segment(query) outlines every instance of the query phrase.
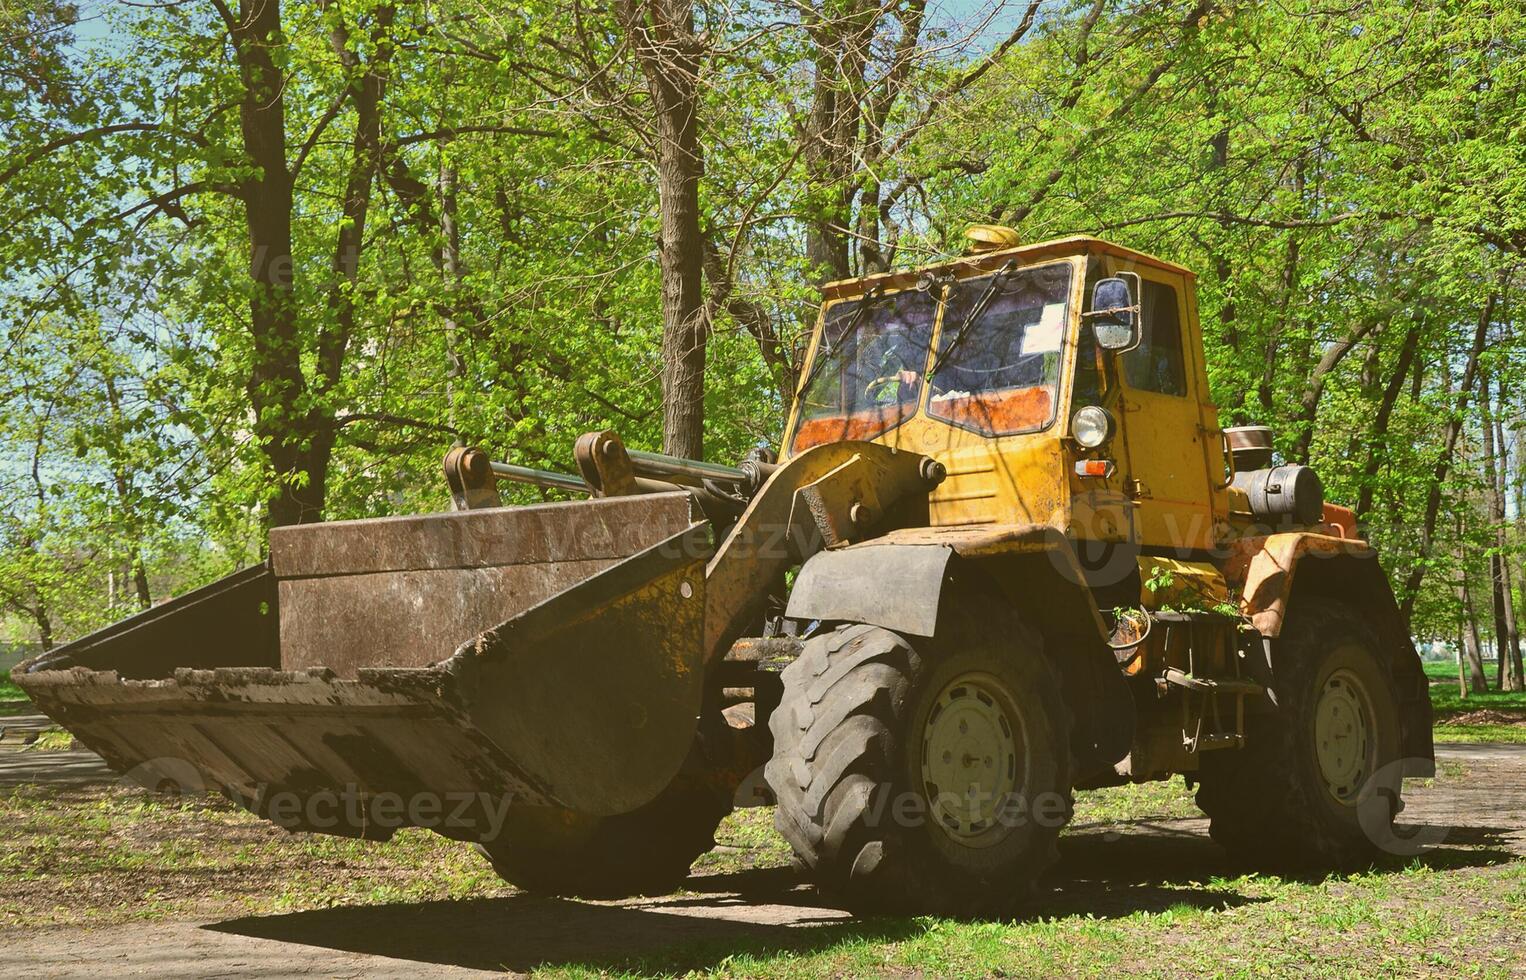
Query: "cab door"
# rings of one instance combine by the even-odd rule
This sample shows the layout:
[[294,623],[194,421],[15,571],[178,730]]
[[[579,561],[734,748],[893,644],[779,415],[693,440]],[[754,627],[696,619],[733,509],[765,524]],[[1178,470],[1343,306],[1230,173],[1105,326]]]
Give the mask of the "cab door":
[[1199,384],[1204,375],[1196,359],[1202,355],[1189,340],[1187,304],[1182,279],[1146,268],[1140,269],[1141,340],[1138,346],[1120,357],[1121,425],[1128,449],[1123,492],[1136,503],[1134,526],[1138,544],[1145,549],[1194,550],[1210,548],[1213,542],[1212,488],[1207,470]]

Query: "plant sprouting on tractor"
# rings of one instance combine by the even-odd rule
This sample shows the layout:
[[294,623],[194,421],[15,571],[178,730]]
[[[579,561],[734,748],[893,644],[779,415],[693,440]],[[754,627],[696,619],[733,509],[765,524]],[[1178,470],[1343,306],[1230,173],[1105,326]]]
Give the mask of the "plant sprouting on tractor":
[[[1275,465],[1266,428],[1222,429],[1210,400],[1191,272],[1169,262],[1086,236],[1022,246],[1007,229],[978,228],[970,255],[932,268],[829,284],[779,453],[757,452],[736,467],[634,451],[609,432],[588,433],[575,446],[579,475],[533,471],[458,447],[444,461],[453,512],[275,529],[267,561],[22,665],[13,676],[45,710],[121,770],[177,759],[240,804],[289,829],[383,839],[409,823],[478,844],[505,878],[531,891],[598,896],[665,891],[680,882],[732,805],[776,804],[776,824],[815,883],[851,906],[984,913],[1025,896],[1052,861],[1074,790],[1187,775],[1219,841],[1248,857],[1336,867],[1370,860],[1389,832],[1404,776],[1433,772],[1428,688],[1375,553],[1307,467]],[[587,494],[588,500],[503,508],[496,486],[508,479]],[[405,803],[426,798],[464,801],[447,815]],[[320,805],[341,793],[359,806]]]

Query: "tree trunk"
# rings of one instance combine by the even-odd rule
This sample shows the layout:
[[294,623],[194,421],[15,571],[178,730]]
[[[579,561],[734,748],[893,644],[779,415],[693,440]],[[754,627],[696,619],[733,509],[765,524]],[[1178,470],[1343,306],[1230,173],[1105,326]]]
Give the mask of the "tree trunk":
[[1465,531],[1463,518],[1459,513],[1456,526],[1456,547],[1454,555],[1457,564],[1458,578],[1456,589],[1459,611],[1459,649],[1458,653],[1460,696],[1465,698],[1469,692],[1480,693],[1487,691],[1487,682],[1483,665],[1479,632],[1470,583],[1470,571],[1464,537]]
[[[351,167],[347,178],[333,261],[327,318],[317,333],[315,381],[310,385],[303,369],[304,352],[293,290],[292,224],[294,176],[288,164],[284,107],[286,77],[277,64],[278,45],[284,44],[279,0],[242,0],[230,32],[241,80],[240,122],[244,148],[255,169],[238,190],[244,206],[250,246],[252,364],[246,388],[255,414],[255,430],[277,483],[266,504],[268,524],[279,525],[320,521],[325,503],[328,471],[336,434],[330,397],[339,382],[356,315],[350,289],[357,277],[372,180],[380,166],[379,109],[392,49],[389,34],[393,8],[384,5],[375,11],[372,63],[351,82],[350,99],[357,115]],[[331,31],[330,44],[348,70],[360,65],[342,23]]]
[[[883,161],[894,154],[886,141],[886,125],[893,111],[901,100],[905,85],[920,51],[927,0],[910,0],[896,10],[901,32],[892,57],[862,112],[862,168],[862,189],[858,196],[858,223],[859,275],[870,275],[888,271],[893,261],[896,235],[888,243],[881,237],[893,223],[891,212],[893,190],[882,185],[879,175],[883,172]],[[889,30],[879,20],[871,29],[883,39]],[[1027,29],[1020,25],[1019,32]]]
[[1493,409],[1485,381],[1485,389],[1481,394],[1485,408],[1483,424],[1492,431],[1492,442],[1498,459],[1488,468],[1500,585],[1499,594],[1505,631],[1496,642],[1500,650],[1501,690],[1519,691],[1523,689],[1521,662],[1522,657],[1510,557],[1510,545],[1506,501],[1510,456],[1502,419],[1505,403],[1505,393],[1501,376],[1499,409]]
[[[127,540],[130,571],[139,610],[147,610],[152,604],[150,589],[142,556],[141,530],[132,494],[131,477],[124,462],[109,452],[110,468],[122,516],[122,524]],[[100,368],[109,408],[112,414],[112,426],[115,431],[121,431],[123,425],[119,393],[112,375],[108,357],[102,357]]]
[[663,445],[668,454],[698,459],[703,456],[704,388],[706,337],[702,290],[704,247],[700,224],[699,187],[703,172],[699,133],[697,89],[704,41],[695,34],[693,0],[622,0],[618,7],[622,25],[644,77],[651,102],[655,134],[654,150],[661,213],[659,255],[663,288]]
[[[1502,463],[1502,476],[1514,483],[1510,495],[1514,497],[1515,513],[1514,528],[1516,533],[1515,547],[1519,549],[1523,525],[1526,521],[1526,454],[1521,453],[1518,438],[1513,455],[1515,466],[1510,465],[1511,453],[1506,449]],[[1526,672],[1521,647],[1518,642],[1512,646],[1512,662],[1515,675],[1520,681],[1522,689],[1526,689]],[[1503,373],[1497,379],[1499,385],[1500,425],[1498,442],[1502,447],[1507,447],[1502,420],[1508,402]],[[1526,565],[1516,564],[1515,582],[1526,582]],[[1517,635],[1520,631],[1519,613],[1517,613]],[[1511,600],[1514,608],[1515,597],[1512,593]],[[1509,542],[1508,528],[1505,537]]]
[[812,42],[813,92],[802,138],[802,158],[806,169],[805,240],[808,275],[815,283],[853,275],[849,233],[853,227],[852,204],[857,194],[857,161],[862,150],[866,69],[881,5],[863,0],[848,0],[840,4],[802,5],[805,23]]
[[857,142],[856,101],[842,75],[846,66],[836,51],[821,49],[817,53],[815,86],[806,136],[807,146],[804,157],[808,175],[807,190],[813,197],[808,202],[805,235],[805,252],[811,281],[818,282],[847,278],[852,274],[847,233],[851,216],[850,199],[845,192],[847,174],[842,172],[843,162],[851,159],[851,146],[843,143],[851,136]]
[[[1266,340],[1262,361],[1262,372],[1257,391],[1259,404],[1264,412],[1270,413],[1274,410],[1275,381],[1281,337],[1286,335],[1291,327],[1293,303],[1293,295],[1297,287],[1300,257],[1300,243],[1295,234],[1290,233],[1285,252],[1278,313],[1271,333]],[[1299,183],[1299,194],[1302,198],[1302,179]],[[1300,162],[1299,173],[1303,169]]]
[[1465,642],[1460,655],[1465,655],[1467,668],[1468,688],[1474,693],[1485,693],[1488,688],[1482,657],[1481,644],[1476,614],[1470,589],[1468,585],[1468,571],[1465,564],[1461,569],[1461,583],[1458,588],[1464,625],[1464,638]]
[[1501,580],[1501,595],[1504,614],[1505,636],[1503,641],[1498,641],[1503,674],[1501,684],[1501,690],[1516,692],[1523,691],[1521,667],[1521,649],[1517,617],[1514,605],[1514,594],[1513,577],[1507,555],[1502,552],[1500,556]]
[[[37,519],[40,525],[47,521],[49,508],[47,485],[42,475],[42,463],[44,440],[43,422],[39,421],[32,447],[30,474],[37,510]],[[43,593],[41,584],[33,583],[31,587],[33,603],[21,606],[32,619],[38,630],[39,642],[44,651],[51,650],[55,644],[53,625],[49,609],[49,600]],[[34,554],[40,554],[40,543],[35,535],[29,531],[23,535],[21,543],[23,549]]]
[[1318,406],[1328,377],[1339,365],[1349,352],[1382,322],[1382,318],[1374,316],[1351,327],[1344,339],[1329,344],[1313,370],[1300,400],[1300,409],[1294,423],[1297,435],[1291,457],[1293,461],[1307,464],[1317,422]]
[[707,321],[712,324],[721,311],[729,313],[754,340],[765,364],[775,379],[781,405],[787,410],[792,402],[798,380],[799,365],[793,364],[776,323],[765,305],[735,295],[735,284],[720,253],[713,247],[707,249],[705,271],[710,290],[707,306]]
[[1371,510],[1377,478],[1388,450],[1387,433],[1392,414],[1419,346],[1421,327],[1420,322],[1412,322],[1406,334],[1391,378],[1383,393],[1371,428],[1367,457],[1360,483],[1356,509],[1357,517],[1365,521]]
[[1459,621],[1456,643],[1456,664],[1458,671],[1459,698],[1465,700],[1469,695],[1465,665],[1464,644],[1464,635],[1462,627]]
[[46,604],[39,598],[31,613],[35,625],[38,631],[40,649],[45,652],[52,650],[56,644],[53,631],[53,625]]
[[1507,666],[1509,662],[1507,651],[1514,618],[1510,602],[1505,557],[1501,547],[1504,518],[1503,499],[1498,481],[1499,467],[1496,463],[1496,446],[1490,380],[1487,372],[1481,372],[1479,380],[1479,407],[1483,469],[1485,480],[1485,496],[1491,540],[1489,558],[1491,589],[1491,605],[1497,664],[1496,688],[1507,691],[1509,678]]
[[312,477],[301,464],[306,425],[299,407],[306,401],[307,387],[301,366],[301,350],[293,288],[292,228],[293,184],[286,158],[285,78],[276,64],[276,50],[283,42],[280,0],[242,0],[230,33],[241,79],[240,122],[244,148],[253,169],[240,188],[250,248],[250,322],[252,361],[246,387],[254,413],[254,430],[277,483],[266,502],[267,522],[275,526],[317,520],[321,513],[323,480],[318,480],[316,499]]
[[312,384],[313,404],[306,420],[307,438],[299,460],[308,480],[303,520],[320,520],[325,503],[327,476],[337,435],[333,399],[356,326],[355,287],[357,283],[373,184],[382,167],[381,107],[390,73],[393,46],[390,34],[396,8],[383,4],[375,8],[370,31],[370,60],[363,63],[340,12],[334,14],[340,18],[330,32],[330,47],[351,78],[349,100],[356,114],[350,161],[341,203],[341,213],[330,270],[328,314],[317,335],[316,375]]
[[1467,358],[1462,380],[1456,391],[1452,415],[1445,427],[1441,451],[1433,468],[1420,534],[1420,552],[1404,583],[1401,611],[1402,621],[1408,631],[1417,597],[1426,571],[1426,559],[1431,552],[1436,525],[1441,506],[1443,486],[1450,469],[1477,374],[1479,361],[1498,299],[1498,293],[1491,291],[1481,311]]
[[[1220,230],[1214,263],[1214,272],[1222,297],[1218,318],[1226,346],[1232,350],[1238,350],[1240,343],[1234,294],[1234,272],[1230,257],[1232,250],[1227,247],[1230,231],[1227,221],[1221,219],[1218,223]],[[1209,140],[1209,172],[1216,180],[1227,168],[1231,131],[1227,119]],[[1217,88],[1210,83],[1209,99],[1211,112],[1217,114],[1220,110]],[[1215,187],[1214,194],[1221,213],[1226,212],[1223,192]],[[1232,395],[1232,400],[1243,400],[1245,390],[1241,389]]]

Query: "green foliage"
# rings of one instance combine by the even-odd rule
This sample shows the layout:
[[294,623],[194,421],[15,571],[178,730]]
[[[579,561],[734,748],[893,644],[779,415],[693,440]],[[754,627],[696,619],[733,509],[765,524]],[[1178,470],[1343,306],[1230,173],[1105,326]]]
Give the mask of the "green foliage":
[[0,703],[19,701],[25,701],[26,697],[25,693],[11,682],[8,677],[0,678]]
[[[645,85],[610,10],[569,0],[493,6],[287,3],[269,51],[286,81],[278,96],[291,183],[290,334],[275,346],[297,381],[268,377],[269,342],[252,318],[264,295],[251,278],[250,189],[267,176],[252,162],[237,44],[212,4],[124,5],[84,28],[59,0],[25,0],[0,12],[11,45],[0,56],[0,262],[9,272],[0,294],[0,601],[9,635],[55,643],[259,557],[271,499],[320,487],[325,517],[357,517],[444,507],[438,459],[455,439],[530,466],[567,470],[578,433],[611,426],[638,448],[661,444],[661,231]],[[1520,307],[1526,206],[1519,4],[1366,2],[1338,10],[1303,1],[1276,5],[1058,4],[1022,27],[1025,4],[926,14],[916,5],[747,3],[694,9],[705,45],[699,103],[707,338],[706,453],[722,461],[778,440],[802,336],[812,320],[824,241],[853,275],[957,253],[969,222],[1010,221],[1026,240],[1080,232],[1104,235],[1195,268],[1208,349],[1206,371],[1224,421],[1274,424],[1281,456],[1315,464],[1332,499],[1360,505],[1422,636],[1457,640],[1464,574],[1486,639],[1490,549],[1522,573],[1518,504],[1502,522],[1487,509],[1479,395],[1457,393],[1481,311],[1492,310],[1479,367],[1506,440],[1497,450],[1510,497],[1521,494],[1519,382],[1526,370],[1513,312]],[[358,96],[370,78],[380,83],[375,152],[365,149]],[[1447,464],[1433,528],[1425,517],[1439,462]],[[286,449],[317,461],[283,469],[274,460]],[[1457,416],[1463,430],[1448,452],[1447,423]]]
[[[950,236],[981,215],[1021,216],[1026,240],[1082,231],[1101,234],[1194,268],[1206,337],[1208,376],[1223,422],[1272,424],[1282,458],[1316,465],[1330,499],[1357,506],[1403,594],[1412,568],[1424,568],[1412,623],[1418,635],[1456,640],[1459,609],[1454,588],[1464,569],[1480,579],[1496,527],[1483,511],[1479,396],[1472,392],[1435,527],[1425,534],[1426,505],[1477,321],[1492,296],[1519,296],[1522,234],[1517,200],[1526,172],[1516,131],[1523,76],[1519,54],[1502,40],[1521,15],[1519,6],[1366,3],[1337,12],[1310,3],[1225,7],[1202,19],[1168,52],[1154,45],[1150,15],[1104,14],[1090,37],[1090,50],[1113,52],[1088,68],[1108,81],[1068,91],[1055,112],[1011,112],[1011,106],[1044,105],[1081,50],[1076,33],[1060,30],[1000,64],[969,97],[971,112],[944,114],[920,151],[933,159],[973,155],[967,166],[927,184],[939,225]],[[1513,380],[1524,365],[1518,332],[1496,304],[1481,365]],[[1522,408],[1513,388],[1493,406],[1506,423],[1506,444],[1495,449],[1512,488],[1521,485],[1516,439]],[[1514,506],[1508,530],[1511,564],[1521,559]],[[1418,334],[1417,354],[1403,356],[1410,332]]]

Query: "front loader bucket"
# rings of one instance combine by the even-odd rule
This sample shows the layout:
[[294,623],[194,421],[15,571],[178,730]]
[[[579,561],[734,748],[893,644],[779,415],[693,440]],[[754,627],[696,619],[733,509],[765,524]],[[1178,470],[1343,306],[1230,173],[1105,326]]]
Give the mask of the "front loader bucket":
[[288,829],[384,838],[401,825],[425,826],[461,840],[491,836],[509,804],[563,807],[598,816],[630,811],[656,796],[677,772],[692,743],[701,694],[705,562],[711,552],[709,526],[697,519],[686,493],[666,493],[579,502],[281,528],[271,534],[271,559],[21,665],[12,676],[44,710],[117,769],[141,781],[202,782]]

